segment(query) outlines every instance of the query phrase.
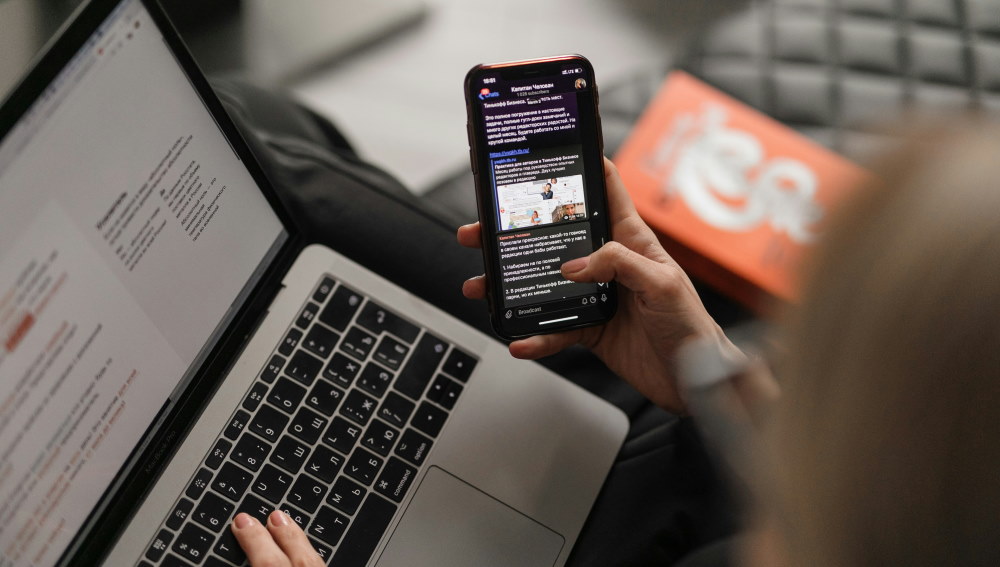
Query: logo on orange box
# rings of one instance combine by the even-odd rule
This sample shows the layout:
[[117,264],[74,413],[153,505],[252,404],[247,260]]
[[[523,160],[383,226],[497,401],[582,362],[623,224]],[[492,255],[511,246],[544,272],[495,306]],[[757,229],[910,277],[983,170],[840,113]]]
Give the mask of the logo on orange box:
[[[705,261],[684,266],[695,275],[713,282],[710,273],[729,272],[736,280],[785,300],[795,299],[795,273],[802,254],[820,233],[831,206],[866,177],[865,171],[772,119],[683,72],[671,73],[615,159],[643,219],[669,241],[673,240]],[[739,299],[754,295],[726,288]]]

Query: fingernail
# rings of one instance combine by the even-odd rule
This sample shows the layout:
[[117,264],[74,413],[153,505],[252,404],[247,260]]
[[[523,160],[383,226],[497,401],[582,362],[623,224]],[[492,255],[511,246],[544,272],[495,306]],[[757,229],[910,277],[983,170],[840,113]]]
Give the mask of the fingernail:
[[573,259],[563,264],[560,270],[564,273],[575,273],[581,271],[586,268],[589,263],[590,256],[585,256],[585,257]]
[[253,523],[253,518],[246,513],[239,513],[234,519],[234,524],[237,529],[244,529],[251,526]]
[[289,524],[290,519],[288,515],[282,511],[276,510],[270,514],[270,520],[273,525],[280,526],[285,526]]

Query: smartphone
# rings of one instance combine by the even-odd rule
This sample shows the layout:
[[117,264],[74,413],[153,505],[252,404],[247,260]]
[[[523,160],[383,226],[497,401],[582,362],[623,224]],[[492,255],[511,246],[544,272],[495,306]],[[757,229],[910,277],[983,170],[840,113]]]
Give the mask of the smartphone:
[[618,305],[614,283],[576,283],[562,277],[559,266],[572,259],[591,254],[611,238],[603,165],[603,143],[593,67],[582,55],[566,56],[475,66],[465,78],[469,144],[481,226],[488,301],[492,324],[498,336],[509,340],[604,323],[613,316]]

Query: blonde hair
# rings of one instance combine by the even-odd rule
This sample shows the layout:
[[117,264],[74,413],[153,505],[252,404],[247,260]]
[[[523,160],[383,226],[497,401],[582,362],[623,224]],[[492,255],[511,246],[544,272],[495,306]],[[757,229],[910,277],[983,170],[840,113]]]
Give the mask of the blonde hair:
[[771,480],[762,503],[770,520],[776,523],[793,564],[815,566],[1000,565],[1000,131],[968,127],[960,131],[938,132],[879,167],[881,181],[866,189],[835,218],[807,279],[804,301],[790,326],[788,362],[778,368],[784,394],[768,431]]

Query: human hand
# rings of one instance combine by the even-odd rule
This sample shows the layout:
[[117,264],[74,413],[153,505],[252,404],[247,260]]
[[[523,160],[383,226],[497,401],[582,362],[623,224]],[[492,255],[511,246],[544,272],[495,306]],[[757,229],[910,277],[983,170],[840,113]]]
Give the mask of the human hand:
[[[706,339],[718,342],[720,350],[726,356],[741,360],[744,356],[728,339],[705,309],[689,278],[662,247],[653,232],[638,215],[614,164],[605,157],[604,165],[613,240],[591,255],[566,262],[561,269],[564,277],[577,282],[602,282],[615,280],[619,285],[619,306],[616,315],[604,325],[521,339],[510,344],[510,353],[517,358],[535,359],[556,353],[574,344],[582,344],[595,353],[614,372],[659,406],[676,413],[685,412],[685,407],[677,389],[675,356],[679,345],[690,339]],[[478,222],[458,228],[457,238],[461,245],[481,248],[481,230]],[[486,288],[483,275],[465,281],[462,294],[471,299],[484,299]]]
[[278,509],[269,515],[266,527],[249,514],[241,513],[235,517],[232,526],[232,531],[246,555],[250,565],[256,567],[325,567],[325,562],[316,551],[301,528],[286,514]]

